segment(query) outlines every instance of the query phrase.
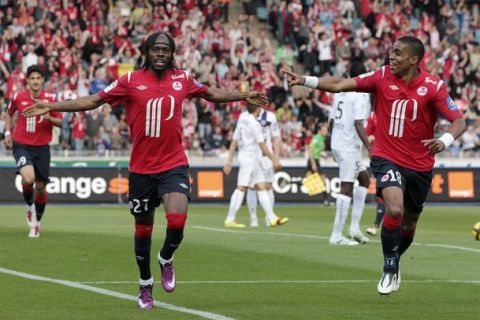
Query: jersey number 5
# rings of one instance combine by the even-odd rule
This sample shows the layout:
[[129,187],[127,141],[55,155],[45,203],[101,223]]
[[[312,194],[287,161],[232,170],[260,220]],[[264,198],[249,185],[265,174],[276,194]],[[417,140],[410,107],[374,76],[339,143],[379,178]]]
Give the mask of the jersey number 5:
[[339,101],[339,102],[336,109],[335,114],[335,119],[337,119],[337,120],[341,118],[343,114],[342,105],[344,103],[343,101]]

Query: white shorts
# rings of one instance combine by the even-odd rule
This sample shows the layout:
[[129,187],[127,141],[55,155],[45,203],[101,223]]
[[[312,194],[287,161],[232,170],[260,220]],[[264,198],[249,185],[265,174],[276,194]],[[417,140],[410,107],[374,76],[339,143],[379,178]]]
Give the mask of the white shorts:
[[267,183],[273,183],[275,173],[272,161],[267,157],[265,156],[263,156],[261,160],[261,167],[263,171],[263,173]]
[[366,170],[366,166],[363,164],[361,152],[351,153],[353,152],[345,152],[338,150],[332,150],[333,155],[339,166],[339,177],[341,181],[354,183],[357,178],[359,173]]
[[239,168],[237,182],[237,186],[243,186],[247,187],[249,186],[253,186],[261,182],[266,182],[265,176],[264,176],[262,168],[258,164],[258,160],[256,157],[240,156],[240,154],[238,158],[239,162]]

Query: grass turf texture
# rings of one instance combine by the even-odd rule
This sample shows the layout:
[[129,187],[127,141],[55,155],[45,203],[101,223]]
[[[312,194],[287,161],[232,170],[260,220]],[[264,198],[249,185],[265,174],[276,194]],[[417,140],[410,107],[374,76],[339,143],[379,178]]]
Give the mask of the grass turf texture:
[[[420,220],[415,242],[401,260],[402,282],[400,291],[387,297],[379,295],[376,290],[382,267],[381,246],[377,235],[369,244],[355,247],[329,246],[328,241],[334,215],[334,207],[286,206],[277,208],[277,214],[291,217],[287,225],[275,228],[226,229],[222,226],[228,208],[221,206],[199,206],[191,205],[184,242],[176,255],[177,290],[169,295],[161,290],[159,269],[154,258],[163,241],[165,222],[162,209],[157,211],[152,254],[152,269],[155,280],[154,299],[173,305],[208,312],[236,319],[469,319],[477,313],[480,296],[480,275],[477,268],[480,257],[480,242],[474,240],[470,232],[472,224],[479,220],[478,208],[427,206]],[[127,207],[85,206],[48,206],[39,239],[28,239],[23,206],[1,206],[0,211],[0,268],[56,279],[71,281],[136,296],[138,275],[133,252],[133,223]],[[157,307],[149,311],[139,310],[134,302],[57,284],[27,279],[0,272],[0,319],[202,319],[202,317]],[[362,222],[363,230],[373,221],[374,207],[367,207]],[[243,207],[238,215],[240,222],[248,224],[248,214]],[[259,220],[263,222],[263,212],[259,209]]]

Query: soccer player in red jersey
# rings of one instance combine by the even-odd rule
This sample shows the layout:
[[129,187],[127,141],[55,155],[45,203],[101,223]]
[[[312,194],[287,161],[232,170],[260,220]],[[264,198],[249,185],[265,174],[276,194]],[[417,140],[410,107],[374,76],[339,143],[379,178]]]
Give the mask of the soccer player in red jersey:
[[[46,184],[49,180],[50,154],[49,144],[52,138],[52,126],[62,127],[62,114],[57,112],[48,112],[43,115],[27,118],[21,114],[24,109],[34,104],[36,99],[47,102],[54,102],[56,95],[43,90],[44,78],[42,71],[36,64],[27,68],[27,79],[28,89],[23,91],[14,93],[13,97],[8,106],[5,124],[5,144],[7,148],[13,148],[13,154],[18,171],[22,178],[23,197],[27,205],[26,219],[30,228],[29,238],[39,238],[40,223],[43,216],[47,200]],[[15,123],[14,115],[18,111],[18,116]]]
[[[400,289],[399,259],[412,243],[418,220],[431,185],[434,155],[448,148],[465,130],[466,125],[461,113],[448,94],[446,85],[441,79],[419,68],[419,64],[424,54],[424,45],[418,38],[411,36],[403,36],[396,41],[389,53],[389,65],[351,79],[332,77],[304,77],[283,69],[290,85],[302,85],[312,88],[330,92],[356,91],[369,92],[374,95],[375,110],[377,117],[377,129],[372,151],[371,168],[377,180],[377,194],[385,200],[385,214],[381,232],[381,236],[384,259],[383,274],[376,288],[380,294],[389,294]],[[452,123],[446,132],[438,139],[434,137],[434,130],[439,112]]]
[[135,220],[135,254],[140,272],[140,290],[138,303],[141,308],[148,309],[153,307],[152,291],[153,279],[150,270],[150,251],[155,209],[162,201],[166,212],[167,226],[164,244],[157,257],[162,273],[162,285],[165,291],[170,292],[175,289],[175,275],[173,269],[173,254],[182,241],[184,227],[186,222],[190,188],[188,176],[188,162],[182,146],[182,128],[181,124],[182,100],[200,97],[212,102],[223,102],[244,100],[253,105],[264,106],[267,102],[266,96],[258,92],[250,92],[228,91],[206,86],[194,80],[188,72],[177,68],[174,60],[175,42],[169,34],[157,31],[146,38],[144,45],[145,59],[140,69],[122,76],[99,93],[74,100],[50,104],[39,102],[24,112],[27,117],[43,114],[50,111],[79,111],[95,109],[106,102],[114,106],[126,102],[126,114],[133,140],[129,170],[129,200],[130,210]]

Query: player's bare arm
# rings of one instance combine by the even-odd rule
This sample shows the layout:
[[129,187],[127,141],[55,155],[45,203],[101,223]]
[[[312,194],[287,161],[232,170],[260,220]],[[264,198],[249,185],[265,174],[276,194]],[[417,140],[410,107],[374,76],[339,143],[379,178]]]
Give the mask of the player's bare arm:
[[226,175],[230,174],[232,167],[233,159],[233,155],[236,150],[238,144],[237,140],[233,139],[232,139],[228,152],[227,160],[224,166],[223,170]]
[[259,143],[259,147],[260,147],[264,155],[266,156],[272,161],[275,171],[277,171],[281,170],[282,167],[278,159],[271,153],[269,149],[265,143]]
[[364,127],[363,120],[355,120],[355,128],[357,133],[363,144],[367,150],[369,154],[370,159],[371,157],[371,153],[370,155],[371,149],[371,145],[367,134]]
[[35,101],[35,104],[27,108],[22,112],[23,116],[27,117],[31,117],[39,115],[43,115],[51,111],[68,112],[72,112],[90,110],[94,109],[105,103],[98,94],[78,98],[74,100],[58,102],[48,103],[38,100]]
[[272,137],[272,140],[273,154],[276,159],[279,160],[280,156],[281,142],[282,144],[281,137],[279,136],[275,137]]
[[210,87],[202,96],[206,100],[219,103],[233,101],[245,100],[247,103],[261,107],[265,106],[269,102],[265,94],[255,91],[247,92],[233,91],[229,91],[221,89],[215,88]]
[[[462,118],[456,118],[452,123],[448,129],[448,132],[441,137],[437,139],[432,139],[422,140],[421,142],[429,149],[432,154],[435,154],[444,151],[452,142],[453,144],[453,139],[457,139],[466,129],[466,121]],[[443,139],[447,138],[447,140]],[[451,137],[447,136],[450,135]],[[445,145],[448,144],[448,146]]]
[[287,76],[287,81],[289,86],[293,86],[297,85],[306,86],[311,88],[334,93],[348,91],[356,91],[357,87],[355,80],[350,78],[332,77],[323,77],[319,78],[310,76],[302,76],[288,70],[282,69],[281,72]]
[[8,148],[12,148],[13,144],[12,138],[11,135],[11,130],[13,126],[14,122],[13,117],[7,112],[6,111],[5,124],[5,134],[4,145]]

